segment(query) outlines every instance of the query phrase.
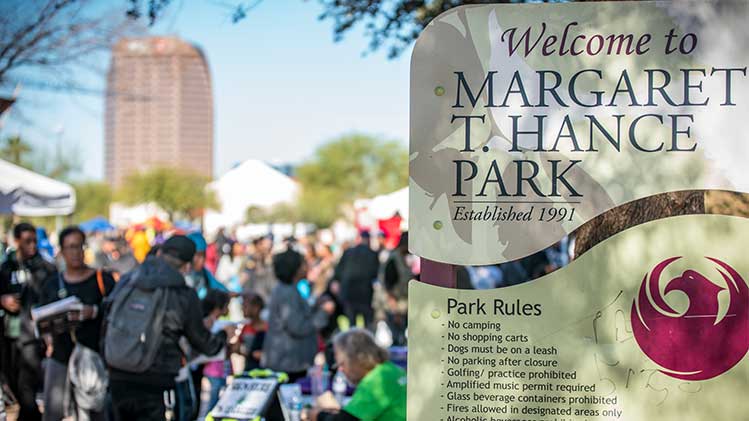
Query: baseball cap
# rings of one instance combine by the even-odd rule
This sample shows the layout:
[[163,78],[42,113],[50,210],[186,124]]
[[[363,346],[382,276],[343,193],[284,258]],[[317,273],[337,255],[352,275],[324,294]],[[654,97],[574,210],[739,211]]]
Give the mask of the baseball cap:
[[161,252],[172,256],[184,262],[191,262],[196,252],[196,247],[194,242],[186,236],[180,235],[176,235],[171,237],[162,244],[161,248]]

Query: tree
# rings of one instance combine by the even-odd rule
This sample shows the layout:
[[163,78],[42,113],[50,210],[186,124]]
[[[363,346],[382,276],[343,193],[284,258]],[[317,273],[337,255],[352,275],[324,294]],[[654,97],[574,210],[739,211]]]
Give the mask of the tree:
[[69,181],[73,176],[81,170],[82,165],[80,159],[81,155],[76,147],[68,144],[64,150],[61,143],[57,143],[55,150],[51,152],[45,149],[34,152],[30,161],[29,168],[36,172],[43,174],[51,178],[64,181]]
[[340,216],[341,207],[351,203],[358,198],[365,198],[394,191],[405,186],[408,181],[408,153],[400,143],[393,141],[387,141],[360,134],[354,134],[338,138],[318,148],[310,161],[297,168],[297,176],[301,184],[300,209],[302,219],[320,226],[327,226]]
[[16,135],[5,138],[4,146],[0,150],[0,157],[6,160],[22,167],[57,180],[67,181],[71,179],[73,175],[81,169],[80,155],[75,147],[68,145],[63,150],[61,142],[57,144],[53,153],[45,149],[38,149],[23,140],[21,136]]
[[[384,46],[388,45],[388,54],[390,58],[398,57],[418,36],[427,24],[442,13],[452,8],[464,5],[503,3],[522,3],[537,0],[333,0],[319,0],[325,10],[318,18],[322,20],[331,19],[334,23],[334,41],[341,41],[345,34],[360,23],[365,26],[366,34],[370,39],[369,50],[375,51]],[[157,0],[145,2],[140,0],[126,0],[129,5],[127,15],[136,19],[147,15],[149,24],[153,25],[163,14],[173,0]],[[263,1],[262,0],[226,2],[220,4],[231,11],[232,21],[236,23],[246,17],[247,13]],[[566,0],[539,0],[543,2],[561,2]]]
[[32,147],[16,134],[15,136],[6,137],[2,151],[3,158],[17,165],[22,166],[26,163],[25,155],[32,153]]
[[214,193],[206,188],[209,178],[188,170],[165,167],[158,167],[146,172],[133,174],[127,177],[117,195],[117,199],[129,205],[148,203],[154,203],[168,213],[170,220],[174,221],[175,216],[195,218],[205,209],[215,208],[217,202]]
[[74,220],[76,224],[93,218],[100,215],[104,216],[108,215],[113,194],[109,184],[102,182],[84,182],[74,184],[76,195],[76,207],[74,215]]
[[21,82],[26,86],[56,89],[75,89],[78,84],[74,82],[79,72],[96,69],[99,62],[92,53],[108,50],[118,38],[129,33],[135,27],[119,13],[112,13],[104,9],[94,0],[30,0],[26,1],[0,1],[0,87],[11,87]]
[[[127,16],[136,20],[147,15],[149,25],[153,25],[162,16],[172,0],[151,0],[147,1],[137,0],[127,0],[128,5]],[[230,2],[216,2],[215,5],[228,9],[231,13],[231,20],[235,23],[245,18],[248,12],[260,4],[264,0],[255,0],[251,1],[238,1],[233,4]]]
[[270,207],[250,206],[246,212],[246,222],[249,223],[259,224],[288,223],[295,223],[301,221],[299,209],[295,205],[287,203],[280,203]]
[[392,1],[374,0],[320,0],[325,10],[320,17],[321,20],[330,19],[334,21],[334,36],[336,41],[343,39],[344,35],[361,22],[366,27],[366,34],[370,39],[369,47],[372,52],[388,44],[388,56],[392,58],[396,57],[414,41],[429,22],[446,10],[465,4],[477,4],[498,3],[492,0],[398,0]]

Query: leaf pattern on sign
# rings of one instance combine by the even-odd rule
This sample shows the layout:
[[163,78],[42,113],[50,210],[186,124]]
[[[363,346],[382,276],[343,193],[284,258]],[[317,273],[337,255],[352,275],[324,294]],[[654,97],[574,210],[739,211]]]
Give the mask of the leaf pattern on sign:
[[[480,78],[483,71],[480,59],[475,49],[470,28],[467,23],[464,11],[459,11],[458,16],[466,31],[465,36],[454,26],[445,22],[437,21],[432,24],[429,37],[422,37],[419,42],[419,47],[414,49],[412,61],[412,89],[422,90],[432,92],[436,86],[442,86],[446,93],[441,97],[434,95],[435,100],[422,102],[417,108],[412,101],[411,107],[412,137],[411,144],[410,178],[430,195],[432,199],[431,208],[443,195],[448,201],[450,212],[454,214],[456,205],[451,191],[455,183],[453,160],[467,159],[476,161],[477,157],[469,153],[460,152],[460,148],[455,146],[440,147],[442,143],[454,133],[464,133],[465,126],[451,123],[449,118],[434,118],[434,116],[452,116],[452,101],[457,86],[449,86],[455,79],[454,71],[462,70],[471,81]],[[450,218],[453,227],[460,239],[467,243],[472,243],[472,221],[456,221]],[[435,61],[426,57],[441,53],[440,65],[420,68],[418,64]],[[460,115],[468,115],[473,111],[469,104],[461,110]],[[469,185],[465,191],[467,196],[472,195],[472,190]],[[482,146],[485,141],[477,145],[472,145],[475,149]],[[418,133],[420,139],[413,138]]]

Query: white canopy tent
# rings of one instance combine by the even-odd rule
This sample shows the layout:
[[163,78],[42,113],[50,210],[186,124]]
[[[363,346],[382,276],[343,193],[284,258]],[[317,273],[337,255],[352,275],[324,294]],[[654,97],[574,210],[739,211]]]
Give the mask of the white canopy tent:
[[76,202],[75,189],[67,184],[36,173],[6,161],[0,159],[0,214],[11,214],[27,217],[70,215],[74,210]]
[[403,219],[408,219],[409,201],[409,190],[407,186],[401,189],[394,192],[374,197],[370,201],[368,205],[369,212],[375,219],[387,219],[393,217],[397,211]]
[[407,186],[402,189],[368,199],[359,199],[355,201],[354,206],[356,213],[356,218],[359,225],[370,227],[376,227],[377,221],[392,218],[397,212],[403,219],[404,230],[407,228],[409,209],[409,190]]
[[244,224],[247,209],[251,206],[266,208],[282,203],[292,203],[295,199],[299,189],[297,182],[263,162],[258,160],[247,160],[231,170],[212,183],[207,186],[215,192],[221,209],[217,211],[208,210],[204,217],[204,227],[206,232],[211,233],[222,227],[233,227]]

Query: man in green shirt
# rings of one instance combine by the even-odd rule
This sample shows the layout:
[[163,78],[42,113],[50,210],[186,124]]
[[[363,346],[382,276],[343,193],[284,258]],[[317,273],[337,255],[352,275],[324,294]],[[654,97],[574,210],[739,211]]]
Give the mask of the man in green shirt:
[[338,412],[332,411],[313,412],[311,420],[324,421],[406,421],[406,372],[388,360],[388,352],[377,345],[369,332],[362,329],[352,329],[335,336],[334,345],[336,358],[339,368],[350,382],[356,385],[356,390],[349,403]]

